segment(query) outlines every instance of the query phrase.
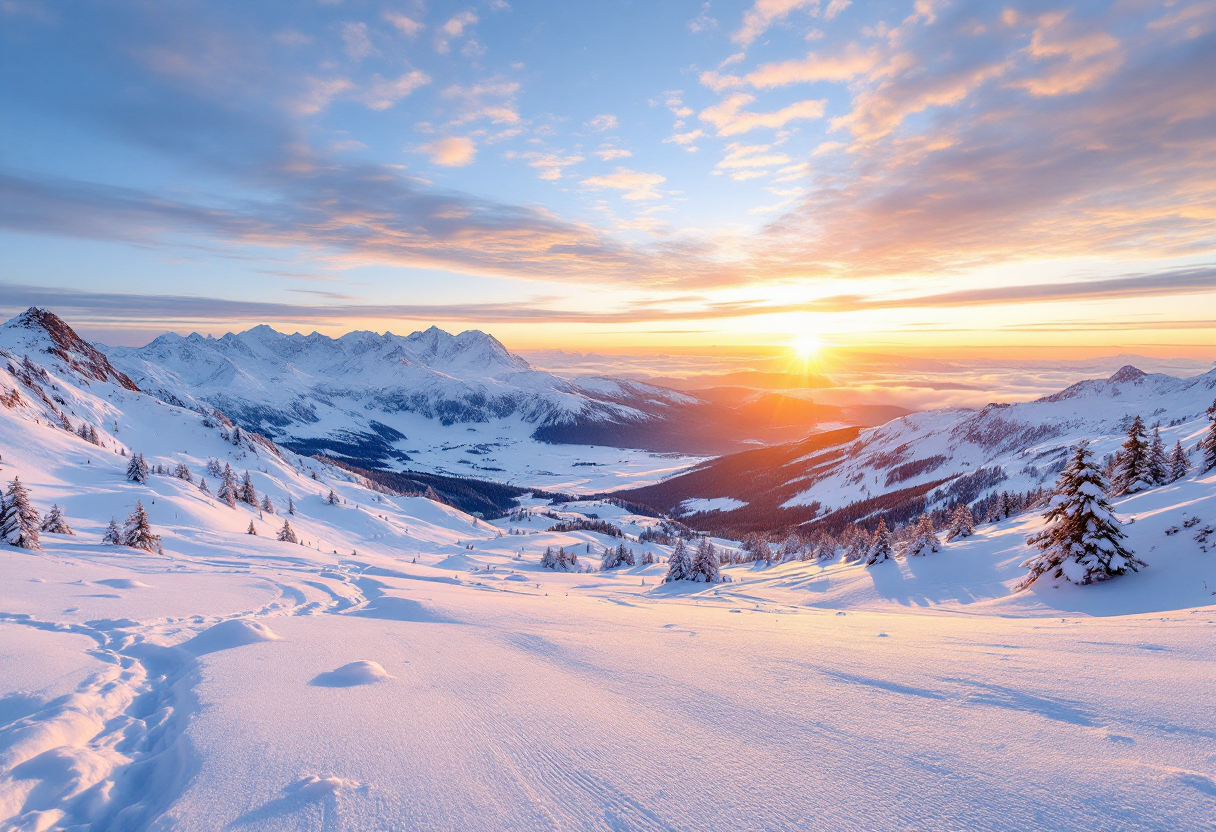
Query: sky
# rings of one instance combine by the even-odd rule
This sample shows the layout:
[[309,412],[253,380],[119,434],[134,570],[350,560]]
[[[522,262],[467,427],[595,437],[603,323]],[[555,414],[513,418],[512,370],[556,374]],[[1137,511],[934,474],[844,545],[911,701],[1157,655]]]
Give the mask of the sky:
[[799,345],[1082,355],[1105,350],[1212,357],[1216,341],[1216,0],[1053,2],[762,0],[751,2],[432,2],[341,0],[239,3],[0,1],[0,313],[35,304],[52,308],[91,337],[136,345],[165,330],[219,334],[265,322],[288,332],[483,328],[518,349],[620,350]]

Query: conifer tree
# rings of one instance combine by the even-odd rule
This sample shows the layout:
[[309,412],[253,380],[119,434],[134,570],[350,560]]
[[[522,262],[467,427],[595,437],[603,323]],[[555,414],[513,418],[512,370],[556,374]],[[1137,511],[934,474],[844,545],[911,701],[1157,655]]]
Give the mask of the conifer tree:
[[779,563],[797,559],[800,553],[802,546],[801,540],[795,534],[789,533],[779,546],[777,553],[777,559]]
[[109,545],[122,545],[122,534],[120,529],[112,517],[102,539],[102,543]]
[[10,546],[28,549],[39,549],[39,515],[29,502],[28,493],[18,477],[14,477],[0,502],[0,537]]
[[74,536],[74,532],[66,521],[62,511],[58,504],[53,504],[49,512],[42,522],[40,529],[42,533],[70,535]]
[[1020,564],[1030,572],[1018,585],[1019,590],[1027,588],[1045,573],[1082,585],[1104,580],[1129,570],[1136,571],[1145,564],[1122,546],[1124,535],[1107,499],[1106,484],[1084,441],[1074,449],[1072,457],[1058,480],[1053,498],[1045,515],[1047,526],[1044,530],[1027,538],[1028,544],[1039,549],[1039,553]]
[[553,551],[552,547],[547,547],[540,561],[540,567],[547,569],[555,569],[557,563],[554,551]]
[[258,506],[257,496],[251,478],[250,473],[246,471],[238,493],[238,499],[255,508]]
[[1155,424],[1149,442],[1147,454],[1147,470],[1149,479],[1153,486],[1163,485],[1170,481],[1168,459],[1160,433],[1160,425]]
[[1202,452],[1201,471],[1206,472],[1216,467],[1216,400],[1206,411],[1210,423],[1208,431],[1199,443],[1199,448]]
[[1168,458],[1169,482],[1174,482],[1186,477],[1190,470],[1190,464],[1188,456],[1180,441],[1177,441]]
[[722,578],[718,553],[708,538],[703,538],[698,545],[690,570],[689,579],[696,582],[715,583],[721,582]]
[[231,508],[235,508],[238,494],[238,488],[230,466],[226,463],[221,475],[221,482],[216,495],[218,499],[226,504]]
[[261,511],[269,514],[275,514],[273,504],[268,494],[264,494],[261,502],[260,509]]
[[837,553],[837,542],[830,534],[825,534],[819,541],[814,550],[814,559],[820,563],[825,563],[834,559]]
[[129,481],[139,483],[146,483],[149,476],[149,468],[142,454],[133,451],[126,472],[126,477]]
[[867,567],[893,559],[893,552],[892,539],[884,518],[880,518],[880,522],[875,532],[868,552],[864,562]]
[[251,520],[246,533],[249,535],[257,536],[258,534],[255,526],[253,521]]
[[935,532],[930,516],[926,513],[921,515],[904,552],[905,557],[923,556],[940,551],[940,541]]
[[664,579],[665,583],[689,579],[692,566],[683,538],[677,538],[668,562],[668,571]]
[[189,468],[183,462],[178,462],[175,467],[174,474],[176,477],[192,484],[193,480],[192,475]]
[[969,507],[964,503],[960,503],[956,508],[951,517],[949,529],[946,536],[947,542],[968,537],[974,533],[974,517]]
[[294,516],[295,514],[294,503],[291,497],[289,495],[288,508],[288,514]]
[[207,485],[205,478],[200,477],[199,486],[200,492],[208,496],[211,496],[211,493]]
[[207,473],[214,477],[218,478],[222,476],[223,469],[220,466],[219,460],[215,458],[209,458],[206,467]]
[[853,525],[851,538],[844,552],[842,560],[847,563],[854,562],[864,559],[868,554],[872,540],[871,536],[862,528]]
[[138,500],[135,509],[128,518],[123,530],[122,543],[126,546],[153,552],[158,551],[160,537],[152,533],[151,527],[145,509]]
[[298,543],[298,539],[288,520],[285,519],[282,529],[278,533],[278,540],[282,542],[294,543]]
[[338,505],[339,500],[334,490],[331,488],[327,497],[326,502],[330,505]]
[[1117,456],[1115,472],[1111,482],[1111,493],[1116,496],[1136,493],[1152,486],[1149,459],[1149,447],[1146,440],[1144,424],[1140,416],[1136,415],[1126,434],[1126,438]]

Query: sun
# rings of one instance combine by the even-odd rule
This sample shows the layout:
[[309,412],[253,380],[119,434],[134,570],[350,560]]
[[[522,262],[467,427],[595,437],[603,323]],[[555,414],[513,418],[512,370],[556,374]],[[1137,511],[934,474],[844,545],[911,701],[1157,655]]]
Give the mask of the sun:
[[816,335],[807,333],[797,336],[794,340],[791,345],[797,357],[801,360],[806,361],[815,357],[823,345],[822,341]]

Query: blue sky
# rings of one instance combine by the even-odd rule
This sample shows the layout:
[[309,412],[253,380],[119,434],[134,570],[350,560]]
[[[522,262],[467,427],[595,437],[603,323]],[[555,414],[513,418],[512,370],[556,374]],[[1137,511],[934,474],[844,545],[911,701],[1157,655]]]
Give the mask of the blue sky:
[[248,323],[326,330],[480,326],[522,346],[777,342],[811,336],[842,343],[1211,346],[1216,212],[1216,5],[1208,0],[1106,3],[854,2],[477,3],[335,2],[53,4],[10,0],[0,5],[2,248],[0,304],[4,312],[37,301],[126,342],[166,329],[219,332]]

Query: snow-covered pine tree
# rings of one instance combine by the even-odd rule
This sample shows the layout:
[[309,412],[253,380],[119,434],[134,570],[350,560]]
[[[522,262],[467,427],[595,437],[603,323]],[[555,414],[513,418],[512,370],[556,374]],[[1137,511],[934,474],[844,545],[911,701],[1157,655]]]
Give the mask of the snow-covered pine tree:
[[1190,464],[1188,456],[1182,445],[1181,441],[1177,441],[1169,456],[1167,461],[1169,474],[1169,482],[1174,482],[1186,477],[1190,470]]
[[655,555],[649,550],[644,550],[640,560],[641,565],[645,566],[648,565],[653,565],[655,562]]
[[1144,424],[1140,416],[1136,415],[1127,431],[1126,438],[1117,456],[1116,469],[1111,482],[1111,493],[1116,496],[1135,493],[1153,486],[1149,465],[1149,447],[1146,440]]
[[540,561],[540,567],[546,569],[556,569],[556,557],[552,547],[547,547]]
[[238,494],[238,488],[231,467],[226,463],[221,473],[221,481],[216,495],[218,499],[226,504],[231,508],[235,508]]
[[275,514],[273,504],[268,494],[264,494],[261,502],[260,509],[261,511],[269,514]]
[[847,563],[855,562],[864,559],[868,554],[873,539],[864,529],[853,526],[851,538],[844,552],[842,560]]
[[278,533],[277,537],[280,542],[298,543],[298,539],[288,520],[285,519],[283,526]]
[[762,560],[768,565],[773,559],[773,552],[767,540],[762,537],[756,536],[751,552],[753,561],[758,562]]
[[1164,485],[1169,482],[1169,464],[1163,441],[1160,435],[1160,423],[1154,425],[1151,436],[1149,440],[1147,465],[1150,479],[1154,486]]
[[1216,400],[1206,411],[1209,421],[1209,429],[1199,443],[1199,447],[1202,453],[1202,473],[1216,468]]
[[777,559],[779,563],[798,559],[802,546],[802,541],[795,534],[791,533],[784,538],[777,551]]
[[251,478],[250,473],[246,471],[238,493],[238,499],[255,508],[258,506],[257,496]]
[[222,477],[223,470],[220,466],[220,461],[215,458],[209,458],[206,467],[207,473],[214,477]]
[[149,476],[149,468],[142,454],[133,451],[126,472],[126,477],[129,481],[139,483],[146,483]]
[[205,478],[200,477],[199,486],[198,486],[201,493],[210,496],[211,494],[206,482]]
[[814,560],[820,563],[825,563],[834,559],[837,553],[837,541],[829,534],[825,534],[820,539],[813,551],[814,556]]
[[251,520],[247,530],[246,534],[255,536],[259,535],[253,521]]
[[1083,442],[1074,449],[1071,459],[1060,475],[1050,506],[1044,516],[1048,526],[1044,530],[1027,538],[1027,543],[1041,551],[1020,564],[1030,572],[1017,586],[1018,590],[1027,588],[1045,573],[1082,585],[1104,580],[1129,570],[1136,571],[1145,564],[1122,546],[1124,535],[1107,499],[1106,484],[1086,444]]
[[575,559],[563,547],[559,547],[555,555],[555,569],[562,572],[571,571]]
[[966,503],[960,503],[951,516],[949,529],[945,538],[947,542],[968,537],[974,533],[974,516]]
[[158,551],[160,537],[152,533],[151,527],[145,510],[141,501],[137,501],[135,509],[128,518],[123,530],[122,541],[123,545],[152,552]]
[[865,559],[865,566],[870,566],[890,560],[894,557],[891,534],[886,525],[884,518],[880,518],[879,525],[875,531],[871,545]]
[[39,549],[39,515],[29,502],[28,493],[18,477],[14,477],[0,502],[0,536],[10,546],[28,549]]
[[924,556],[940,551],[941,545],[940,541],[936,534],[930,515],[926,513],[921,515],[904,550],[904,557]]
[[108,545],[122,545],[122,534],[120,529],[112,517],[102,539],[102,543]]
[[721,582],[722,578],[718,553],[708,538],[703,538],[698,545],[695,555],[692,561],[688,578],[695,582],[716,583]]
[[683,538],[677,538],[668,562],[668,571],[664,579],[665,583],[689,579],[692,566]]
[[57,504],[53,504],[50,510],[42,522],[40,529],[41,533],[70,535],[74,536],[74,532],[70,527],[65,518],[61,509]]
[[189,468],[183,462],[178,462],[175,467],[174,471],[174,475],[178,478],[191,483],[193,482],[192,474]]
[[295,514],[294,503],[291,497],[289,495],[288,508],[288,514],[294,516]]
[[328,495],[326,500],[327,504],[332,505],[336,505],[339,503],[339,499],[336,494],[334,490],[331,488]]

